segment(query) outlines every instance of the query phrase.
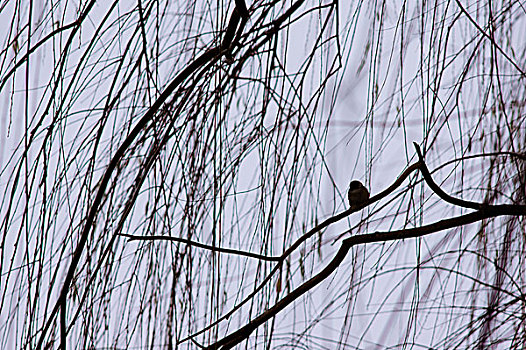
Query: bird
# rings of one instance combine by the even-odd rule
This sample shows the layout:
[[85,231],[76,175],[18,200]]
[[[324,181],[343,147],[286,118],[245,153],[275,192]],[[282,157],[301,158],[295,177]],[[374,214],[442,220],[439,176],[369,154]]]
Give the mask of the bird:
[[366,187],[359,181],[355,180],[350,182],[348,193],[348,198],[350,207],[353,208],[365,202],[370,198],[370,194]]

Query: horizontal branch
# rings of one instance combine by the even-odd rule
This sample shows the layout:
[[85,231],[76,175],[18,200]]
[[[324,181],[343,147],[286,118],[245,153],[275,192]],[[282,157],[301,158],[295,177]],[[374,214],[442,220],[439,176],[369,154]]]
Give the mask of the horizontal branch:
[[205,249],[215,252],[245,256],[261,260],[268,261],[280,261],[282,257],[277,257],[267,256],[250,252],[243,251],[234,249],[217,247],[217,246],[208,245],[188,239],[177,237],[152,235],[154,236],[145,236],[125,234],[122,233],[117,235],[128,238],[130,242],[131,241],[139,241],[137,240],[146,241],[163,240],[167,241],[183,243]]
[[243,327],[215,343],[210,345],[205,349],[230,349],[245,339],[258,327],[267,321],[308,291],[312,289],[332,274],[341,264],[349,251],[353,246],[361,244],[376,243],[402,239],[420,237],[448,229],[476,222],[492,217],[507,215],[515,215],[526,216],[526,205],[496,205],[478,211],[452,218],[443,220],[427,225],[421,227],[387,232],[378,232],[370,234],[364,234],[355,236],[345,239],[335,256],[327,266],[319,273],[287,295],[269,309]]

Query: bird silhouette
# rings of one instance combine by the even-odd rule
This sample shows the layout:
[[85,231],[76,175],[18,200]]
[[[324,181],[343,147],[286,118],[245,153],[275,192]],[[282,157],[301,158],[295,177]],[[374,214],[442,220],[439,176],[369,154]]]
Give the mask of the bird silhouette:
[[359,205],[368,200],[370,196],[369,192],[365,186],[359,181],[354,180],[349,184],[348,196],[349,204],[351,208],[355,207]]

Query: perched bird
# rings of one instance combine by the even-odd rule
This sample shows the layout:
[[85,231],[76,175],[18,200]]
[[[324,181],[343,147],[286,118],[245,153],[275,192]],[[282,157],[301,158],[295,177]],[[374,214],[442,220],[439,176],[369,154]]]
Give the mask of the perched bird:
[[360,181],[354,180],[352,180],[349,186],[348,195],[349,204],[351,208],[357,206],[362,203],[368,200],[370,195],[368,190],[367,189]]

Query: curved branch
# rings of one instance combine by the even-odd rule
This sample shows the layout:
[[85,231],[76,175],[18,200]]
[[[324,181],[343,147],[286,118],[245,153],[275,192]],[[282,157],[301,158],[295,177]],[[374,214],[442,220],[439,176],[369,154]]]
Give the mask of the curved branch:
[[442,199],[447,202],[459,206],[479,210],[487,206],[486,204],[469,201],[464,200],[450,196],[445,192],[436,184],[432,178],[430,173],[426,165],[420,148],[416,142],[413,142],[414,146],[420,160],[420,170],[426,182],[432,190],[434,192]]
[[119,162],[135,139],[146,126],[166,100],[175,90],[177,86],[185,80],[198,69],[207,63],[219,59],[221,52],[221,47],[216,47],[205,52],[186,67],[183,71],[179,73],[158,98],[145,114],[137,123],[118,149],[108,165],[102,178],[94,200],[93,200],[84,225],[79,242],[73,254],[72,260],[69,268],[59,297],[43,328],[37,347],[37,350],[41,348],[48,330],[60,306],[65,309],[66,299],[77,266],[81,257],[90,232],[104,195],[107,186]]
[[[66,322],[65,318],[67,295],[90,232],[92,228],[107,187],[111,178],[121,159],[137,137],[146,126],[150,122],[166,100],[182,82],[189,78],[193,73],[207,64],[211,64],[218,60],[224,54],[221,43],[219,46],[209,49],[199,56],[177,75],[138,122],[120,146],[112,158],[106,169],[102,178],[96,195],[90,207],[77,247],[76,247],[61,290],[60,295],[45,323],[37,345],[37,349],[41,349],[47,332],[60,308],[61,312],[60,322],[61,324],[61,347],[65,349]],[[235,9],[228,26],[236,28],[239,21],[239,15]]]

